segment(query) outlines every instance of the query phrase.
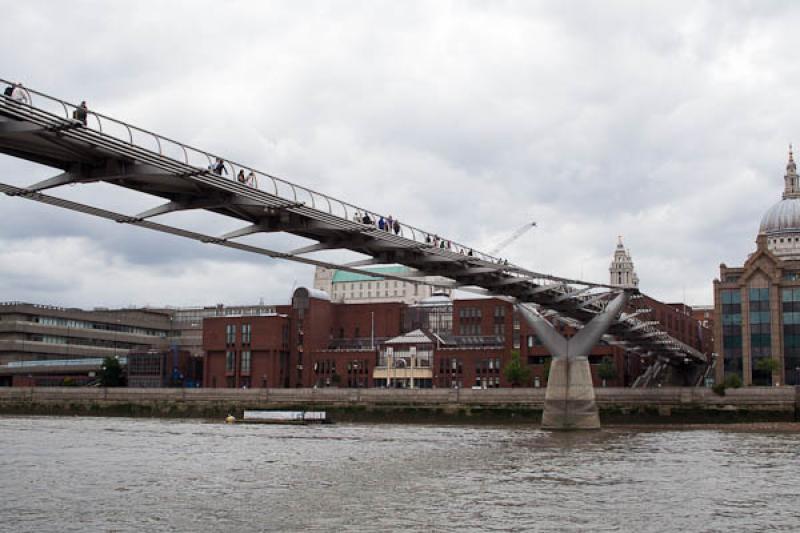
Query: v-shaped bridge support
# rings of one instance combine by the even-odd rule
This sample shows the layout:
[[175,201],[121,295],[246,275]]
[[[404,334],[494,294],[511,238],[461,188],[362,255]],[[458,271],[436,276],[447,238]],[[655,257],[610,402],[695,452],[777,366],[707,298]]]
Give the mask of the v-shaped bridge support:
[[600,313],[569,339],[565,338],[535,310],[523,304],[517,304],[517,309],[553,356],[548,379],[542,423],[544,429],[600,429],[600,423],[589,362],[587,357],[592,348],[606,332],[627,304],[628,294],[623,291],[609,303],[604,311]]

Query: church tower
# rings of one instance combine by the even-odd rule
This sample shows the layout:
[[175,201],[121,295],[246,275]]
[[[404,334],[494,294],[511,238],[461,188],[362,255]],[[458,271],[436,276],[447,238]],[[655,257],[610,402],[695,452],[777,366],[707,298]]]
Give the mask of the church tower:
[[614,285],[638,287],[639,280],[634,268],[633,262],[629,253],[624,247],[621,236],[619,236],[613,259],[609,269],[610,273],[610,284]]
[[782,197],[783,199],[800,197],[800,184],[798,184],[798,176],[796,170],[796,165],[793,159],[793,154],[792,147],[790,144],[789,149],[789,158],[786,169],[786,173],[784,177],[785,183],[785,189]]

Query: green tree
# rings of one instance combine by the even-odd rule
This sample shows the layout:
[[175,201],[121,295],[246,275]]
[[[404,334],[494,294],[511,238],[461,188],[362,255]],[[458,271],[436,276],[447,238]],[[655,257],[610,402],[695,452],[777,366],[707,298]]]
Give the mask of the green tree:
[[771,374],[779,369],[779,362],[771,357],[764,357],[757,360],[755,364],[755,369],[759,371],[764,372]]
[[511,359],[504,370],[504,375],[506,379],[513,387],[528,383],[530,379],[530,370],[527,366],[523,365],[520,358],[520,354],[518,350],[513,350]]
[[603,386],[605,386],[606,380],[611,380],[616,379],[617,375],[616,367],[611,357],[604,357],[598,367],[598,375],[603,381]]
[[101,385],[105,387],[117,387],[122,386],[123,382],[122,368],[117,358],[109,356],[104,358],[99,377]]

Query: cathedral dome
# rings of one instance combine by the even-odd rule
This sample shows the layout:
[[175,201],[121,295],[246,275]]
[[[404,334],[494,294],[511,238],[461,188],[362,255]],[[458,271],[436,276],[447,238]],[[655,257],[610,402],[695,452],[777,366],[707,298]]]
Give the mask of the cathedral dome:
[[786,233],[800,233],[800,198],[785,198],[772,206],[763,216],[760,225],[759,232],[769,236]]
[[797,173],[792,151],[790,145],[789,158],[784,178],[785,186],[782,199],[771,207],[763,216],[759,229],[759,235],[765,235],[767,248],[778,256],[782,256],[786,259],[800,259],[800,178]]

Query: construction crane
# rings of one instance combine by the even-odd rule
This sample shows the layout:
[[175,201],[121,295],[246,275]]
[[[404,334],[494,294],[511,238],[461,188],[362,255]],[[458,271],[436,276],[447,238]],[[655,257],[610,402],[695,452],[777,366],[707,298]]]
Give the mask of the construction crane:
[[515,232],[489,252],[489,254],[494,256],[528,231],[537,225],[536,221],[531,221],[518,228]]

